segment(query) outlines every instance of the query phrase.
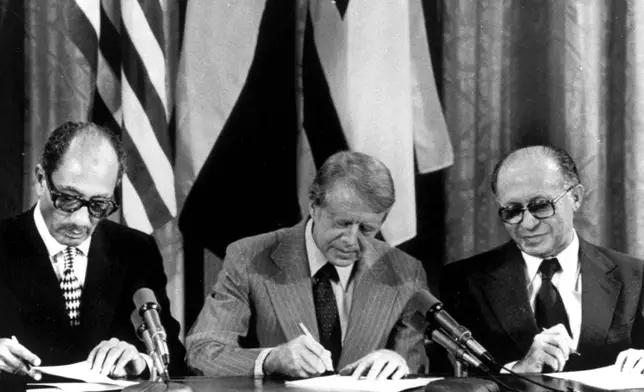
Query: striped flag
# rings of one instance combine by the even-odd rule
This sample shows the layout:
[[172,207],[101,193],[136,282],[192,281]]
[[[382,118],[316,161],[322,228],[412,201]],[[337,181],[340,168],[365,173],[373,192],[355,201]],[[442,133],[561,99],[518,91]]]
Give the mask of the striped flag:
[[172,153],[172,142],[169,131],[170,105],[168,97],[169,78],[166,72],[165,36],[164,31],[164,10],[159,0],[124,0],[117,2],[110,0],[75,0],[95,29],[98,41],[96,68],[96,87],[91,121],[107,126],[121,135],[128,158],[128,167],[122,182],[122,207],[123,219],[128,226],[150,233],[162,226],[177,214]]
[[90,63],[95,80],[89,120],[108,127],[120,135],[127,154],[128,166],[121,185],[122,221],[129,226],[154,235],[160,248],[168,281],[167,291],[171,299],[172,312],[180,323],[183,319],[184,300],[183,259],[179,233],[174,218],[177,213],[174,178],[173,157],[174,142],[171,137],[170,121],[173,104],[172,95],[174,84],[167,69],[178,59],[175,53],[178,39],[168,33],[178,33],[178,19],[173,19],[177,14],[174,2],[163,0],[75,0],[76,8],[83,17],[76,26],[86,26],[84,34],[77,34],[75,40]]

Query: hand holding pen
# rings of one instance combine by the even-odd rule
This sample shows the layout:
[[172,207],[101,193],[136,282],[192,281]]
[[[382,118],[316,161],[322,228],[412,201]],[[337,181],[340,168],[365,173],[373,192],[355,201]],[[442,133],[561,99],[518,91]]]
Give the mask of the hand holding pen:
[[314,339],[310,333],[305,332],[290,341],[271,349],[263,363],[263,370],[265,374],[280,374],[292,377],[303,378],[318,376],[333,370],[330,354],[321,344]]
[[25,347],[19,343],[17,337],[13,336],[11,339],[0,339],[0,371],[9,373],[24,374],[29,376],[38,381],[41,377],[41,373],[33,369],[32,366],[39,366],[41,362],[40,358],[39,358]]

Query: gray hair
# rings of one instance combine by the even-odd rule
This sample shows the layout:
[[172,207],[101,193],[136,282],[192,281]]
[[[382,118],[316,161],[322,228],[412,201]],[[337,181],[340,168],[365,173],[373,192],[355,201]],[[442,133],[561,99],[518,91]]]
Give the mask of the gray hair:
[[327,201],[328,193],[334,185],[341,182],[354,192],[376,213],[388,212],[395,201],[395,192],[393,179],[389,170],[383,163],[375,158],[363,153],[348,151],[341,151],[328,158],[318,171],[309,189],[309,201],[315,206],[323,206]]

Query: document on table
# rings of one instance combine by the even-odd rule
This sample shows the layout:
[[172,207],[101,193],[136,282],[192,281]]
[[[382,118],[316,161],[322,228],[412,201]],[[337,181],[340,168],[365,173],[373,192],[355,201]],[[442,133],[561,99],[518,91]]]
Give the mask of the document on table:
[[610,366],[582,371],[552,373],[546,374],[549,376],[579,382],[589,386],[596,387],[601,389],[610,390],[644,388],[644,375],[640,374],[633,374],[622,372],[613,365]]
[[[64,384],[79,384],[84,386],[85,390],[110,390],[104,388],[112,386],[111,390],[118,389],[137,384],[137,382],[122,380],[115,380],[90,369],[89,363],[83,361],[77,363],[59,366],[46,366],[32,367],[36,370],[40,371],[41,373],[66,378],[84,381],[86,383],[61,383],[39,384],[32,385],[41,385],[54,386],[61,389],[60,386]],[[75,390],[72,385],[65,385],[69,388],[64,390]],[[91,388],[98,388],[96,389],[89,389]]]
[[74,382],[72,383],[33,383],[27,384],[27,388],[26,391],[31,392],[88,392],[111,391],[120,391],[123,387],[115,385],[100,384],[79,382]]
[[395,380],[376,380],[356,379],[350,376],[332,375],[330,376],[325,376],[285,382],[287,386],[306,388],[312,388],[322,390],[364,391],[385,392],[396,392],[425,386],[430,382],[443,379],[439,377],[418,378]]

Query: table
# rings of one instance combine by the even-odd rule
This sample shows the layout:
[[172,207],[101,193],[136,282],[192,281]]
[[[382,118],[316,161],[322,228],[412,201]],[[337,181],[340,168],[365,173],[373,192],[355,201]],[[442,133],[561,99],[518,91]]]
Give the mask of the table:
[[[203,377],[190,377],[186,378],[173,380],[168,391],[163,384],[154,385],[146,384],[125,389],[124,392],[139,392],[149,387],[145,392],[158,392],[162,391],[181,392],[239,391],[248,392],[268,392],[277,391],[300,392],[311,392],[313,389],[304,389],[285,386],[283,381],[275,379],[255,379],[247,377],[221,377],[217,378]],[[602,390],[574,382],[541,375],[530,375],[529,378],[546,385],[557,389],[563,392],[598,392]],[[531,392],[548,391],[545,389],[512,375],[499,375],[498,378],[509,386],[520,391]],[[413,391],[423,391],[425,388],[419,388]],[[626,391],[636,391],[634,390],[622,390]]]

